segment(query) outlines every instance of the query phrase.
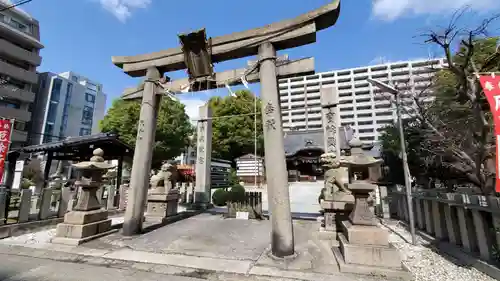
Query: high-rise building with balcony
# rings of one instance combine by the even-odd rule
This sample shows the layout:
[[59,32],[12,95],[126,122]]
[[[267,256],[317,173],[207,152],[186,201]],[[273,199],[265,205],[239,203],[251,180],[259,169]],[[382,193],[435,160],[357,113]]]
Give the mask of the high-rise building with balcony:
[[432,100],[432,95],[420,95],[430,84],[436,70],[445,65],[445,61],[441,59],[432,59],[389,63],[385,64],[331,71],[308,76],[283,79],[279,80],[280,103],[282,112],[283,127],[285,131],[292,130],[304,131],[322,129],[320,91],[321,87],[336,87],[339,95],[339,103],[341,126],[350,126],[361,140],[366,143],[377,142],[382,128],[396,121],[396,113],[390,100],[392,95],[384,92],[367,82],[367,77],[395,85],[404,92],[402,96],[403,119],[415,113],[414,95],[427,101]]
[[15,8],[4,9],[9,6],[0,0],[0,118],[11,119],[15,120],[14,131],[13,129],[11,148],[20,147],[28,141],[28,135],[31,125],[33,104],[35,100],[35,94],[33,90],[38,80],[36,69],[41,63],[41,58],[38,52],[44,47],[40,42],[39,22],[26,13]]
[[81,136],[94,134],[99,132],[99,121],[104,118],[106,100],[106,96],[103,92],[103,85],[73,72],[66,72],[58,74],[47,72],[40,74],[37,89],[37,93],[36,106],[34,111],[33,126],[31,133],[31,144],[40,144],[60,140],[72,136]]

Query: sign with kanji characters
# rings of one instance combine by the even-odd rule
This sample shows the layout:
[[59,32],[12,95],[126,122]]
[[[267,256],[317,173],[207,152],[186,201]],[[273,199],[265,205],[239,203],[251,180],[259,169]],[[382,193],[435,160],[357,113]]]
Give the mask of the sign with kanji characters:
[[7,156],[8,151],[10,146],[11,135],[12,129],[13,123],[12,125],[12,120],[0,119],[0,181],[3,177],[5,164]]
[[496,186],[495,188],[496,192],[500,192],[500,158],[499,160],[500,152],[500,75],[490,74],[492,75],[483,75],[479,77],[480,82],[486,97],[490,106],[490,109],[493,115],[496,139]]

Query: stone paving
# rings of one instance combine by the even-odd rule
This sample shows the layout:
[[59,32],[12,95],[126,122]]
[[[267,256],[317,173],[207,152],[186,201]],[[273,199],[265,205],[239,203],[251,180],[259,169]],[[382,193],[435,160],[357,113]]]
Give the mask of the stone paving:
[[[7,255],[9,260],[13,257],[40,258],[40,269],[28,268],[28,274],[18,279],[0,279],[1,280],[78,280],[85,281],[84,276],[80,279],[56,279],[64,277],[53,272],[61,266],[58,262],[80,263],[81,267],[64,267],[74,269],[69,271],[82,276],[87,275],[95,279],[91,266],[109,267],[117,272],[105,273],[105,280],[132,280],[125,276],[143,276],[135,280],[160,280],[155,274],[186,277],[217,281],[256,280],[344,280],[375,281],[392,279],[369,276],[339,274],[338,266],[331,252],[331,244],[317,238],[318,223],[314,221],[295,220],[294,225],[297,257],[294,261],[277,262],[268,255],[269,251],[270,221],[256,221],[225,219],[216,214],[204,213],[157,229],[148,233],[130,238],[115,234],[95,240],[77,247],[49,243],[54,231],[48,230],[0,240],[0,255]],[[392,234],[389,239],[399,249],[404,263],[410,270],[416,281],[474,280],[495,280],[472,268],[451,262],[448,257],[432,250],[419,239],[423,246],[413,246],[409,244],[409,235],[405,229],[391,227]],[[123,218],[113,218],[113,224],[119,224]],[[41,279],[33,279],[35,272],[40,272]],[[137,271],[143,271],[154,275],[142,275]],[[6,262],[0,269],[8,267]],[[51,279],[44,276],[56,276]],[[0,277],[5,273],[0,270]],[[190,281],[199,279],[186,279]]]
[[204,213],[169,225],[135,237],[129,238],[114,234],[87,243],[78,247],[53,244],[47,242],[24,244],[2,240],[0,244],[0,253],[26,256],[99,265],[133,267],[156,273],[183,275],[201,271],[215,272],[219,274],[233,274],[245,276],[261,276],[307,280],[378,280],[373,277],[345,275],[338,272],[338,266],[327,242],[318,240],[315,235],[319,224],[314,221],[294,221],[294,230],[297,258],[292,261],[279,262],[269,257],[270,221],[257,221],[225,219],[218,215]]
[[110,268],[92,265],[54,261],[50,260],[21,256],[8,255],[0,254],[0,258],[2,262],[0,269],[0,281],[119,281],[165,280],[172,281],[201,281],[205,279],[183,276],[177,276],[173,275],[166,278],[164,274],[153,273],[131,268],[126,269]]

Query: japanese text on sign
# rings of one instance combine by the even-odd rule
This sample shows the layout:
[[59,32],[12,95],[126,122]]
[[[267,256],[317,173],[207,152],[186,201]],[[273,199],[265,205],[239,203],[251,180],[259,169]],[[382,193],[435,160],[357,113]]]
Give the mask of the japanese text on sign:
[[272,101],[268,101],[265,107],[264,111],[267,116],[268,116],[274,113],[275,109],[272,103],[270,102]]
[[500,192],[500,156],[498,152],[500,148],[499,146],[500,136],[500,79],[500,75],[495,76],[493,73],[492,75],[488,75],[480,76],[479,79],[485,95],[487,99],[490,106],[490,110],[493,116],[494,121],[495,133],[497,141],[496,158],[496,192]]
[[325,142],[327,152],[333,153],[332,152],[336,151],[337,147],[337,122],[336,118],[337,116],[335,111],[336,107],[330,107],[325,109],[323,113],[325,117],[325,130],[326,144]]
[[266,121],[266,129],[269,130],[276,130],[276,121],[274,119],[270,119]]

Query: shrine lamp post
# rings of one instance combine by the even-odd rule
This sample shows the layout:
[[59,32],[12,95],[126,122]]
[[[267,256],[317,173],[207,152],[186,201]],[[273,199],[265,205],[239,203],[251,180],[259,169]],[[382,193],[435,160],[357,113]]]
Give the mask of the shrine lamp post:
[[408,204],[408,212],[409,218],[410,230],[412,237],[412,244],[416,245],[417,241],[416,240],[413,209],[412,206],[412,192],[410,180],[410,175],[407,156],[403,125],[402,121],[400,104],[401,102],[400,92],[396,88],[392,86],[375,79],[368,78],[367,81],[371,84],[395,96],[396,100],[396,105],[397,119],[399,131],[401,151],[403,164],[405,183],[407,200]]

